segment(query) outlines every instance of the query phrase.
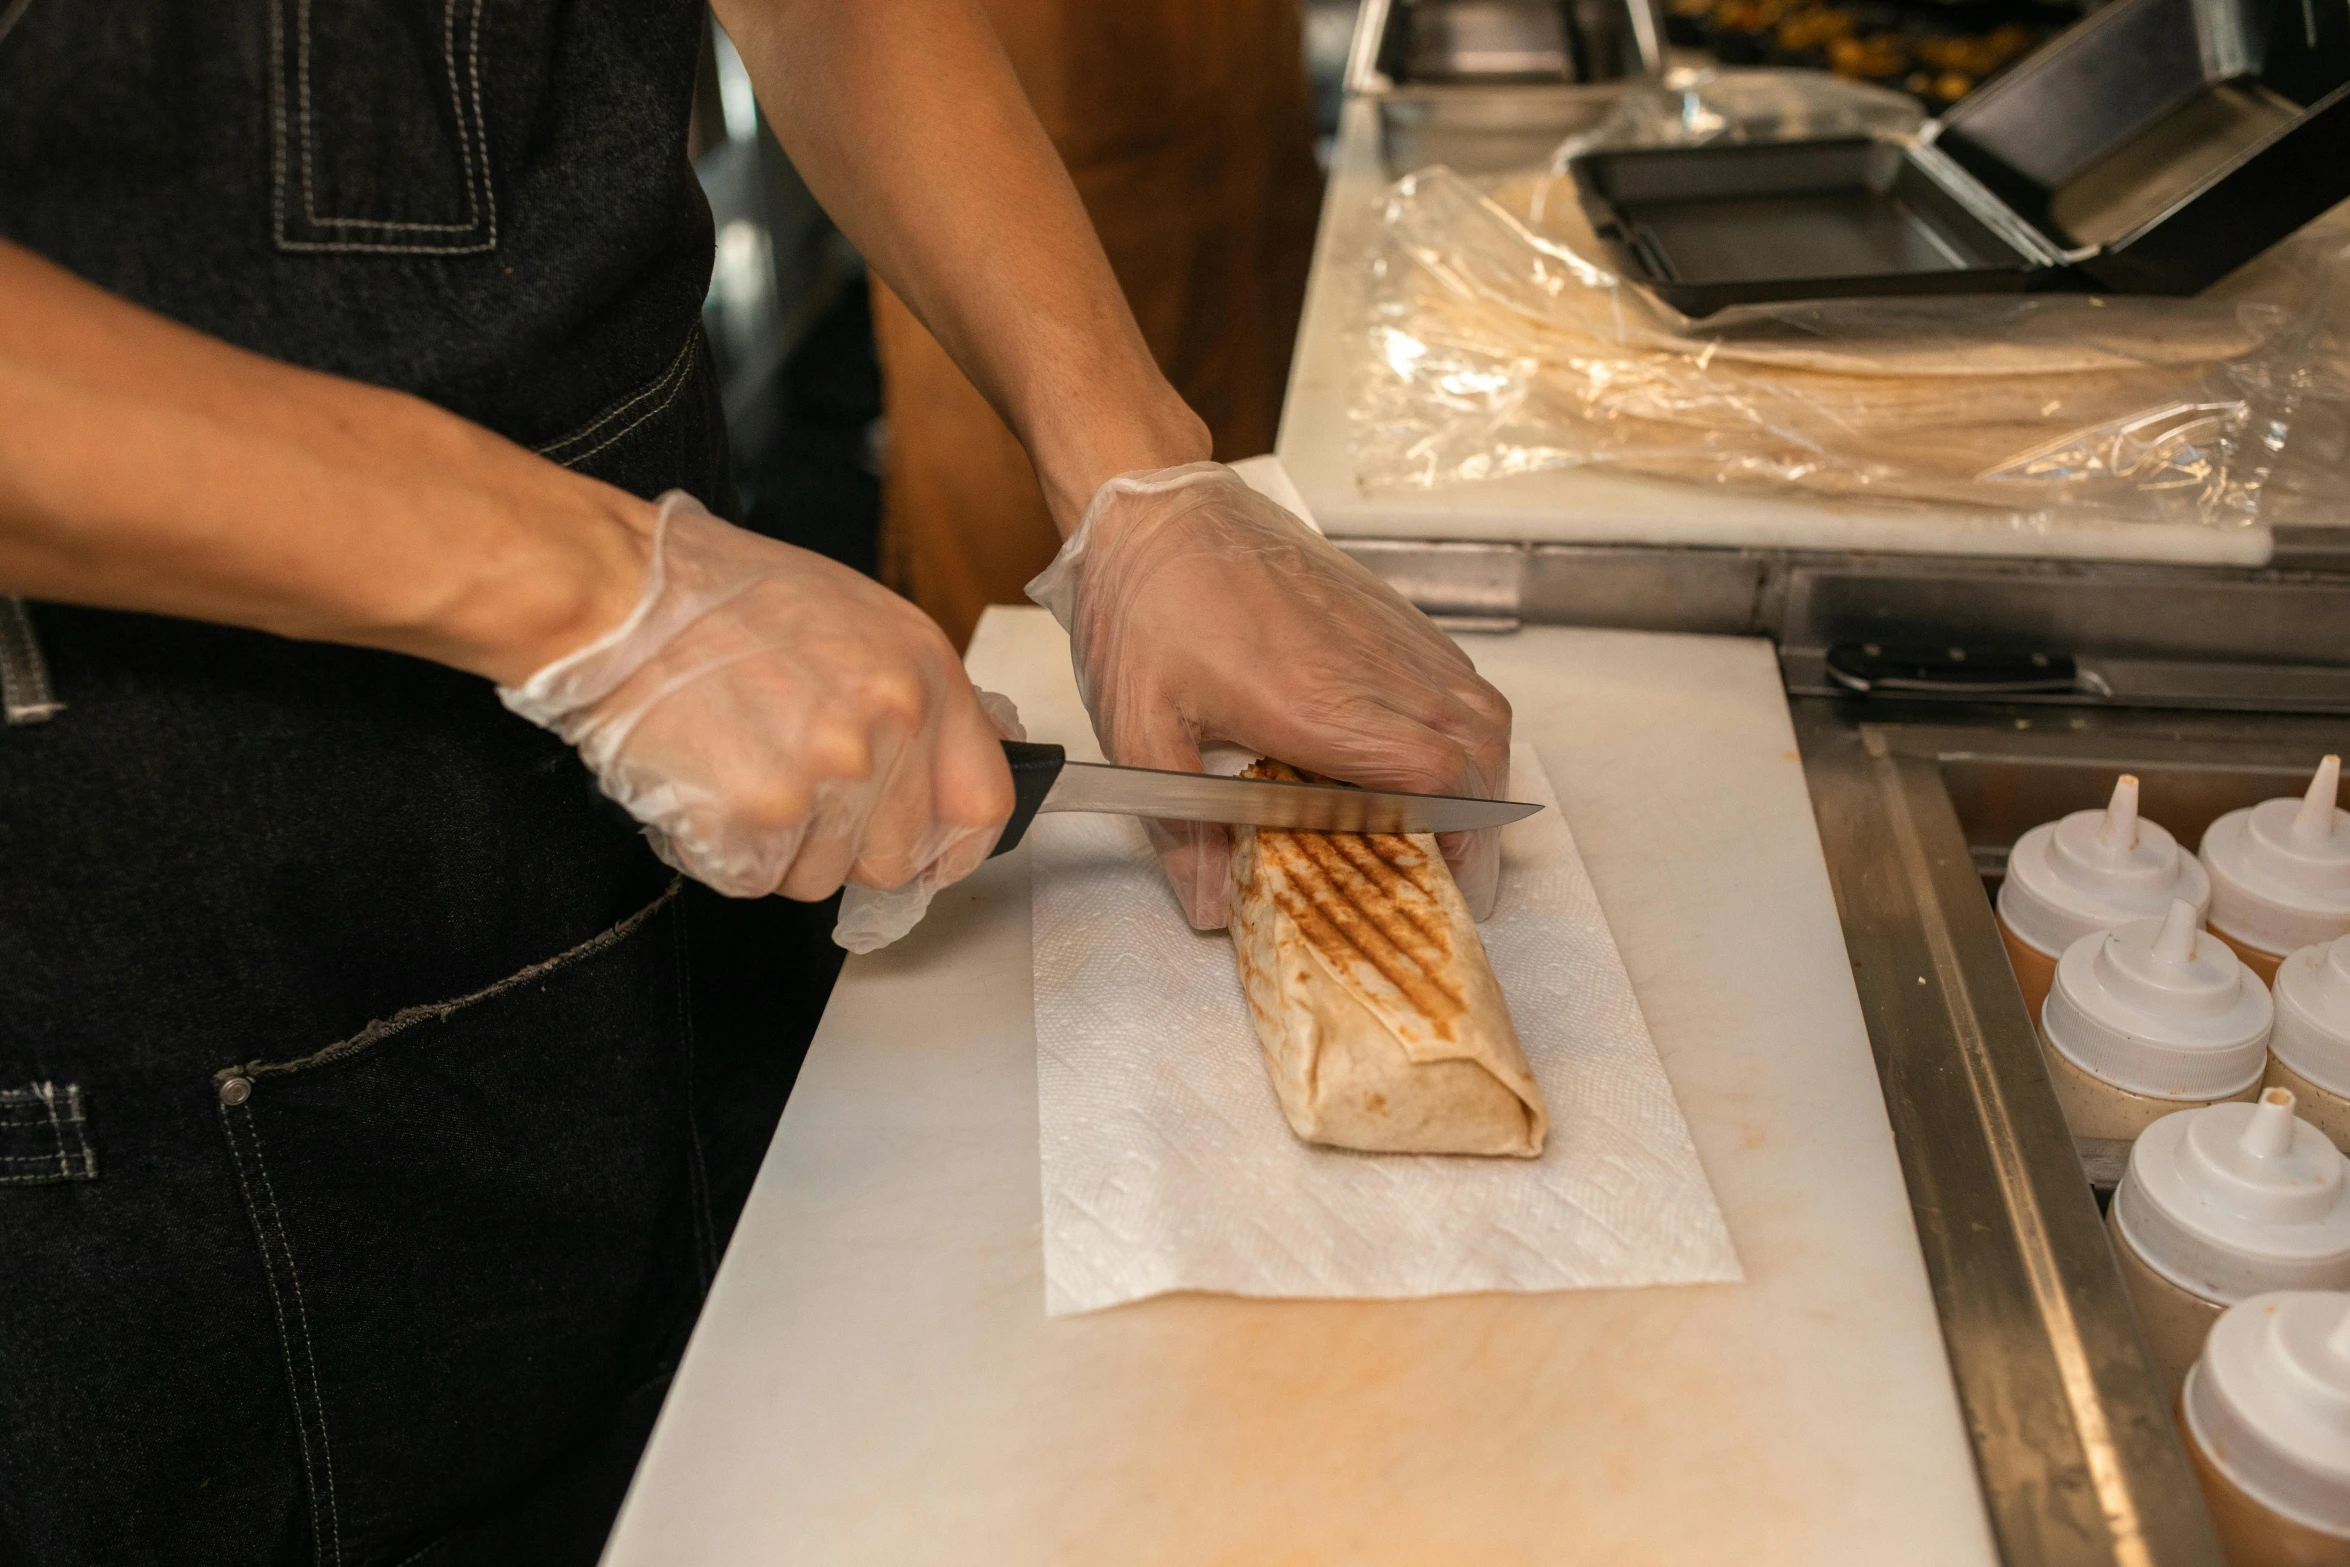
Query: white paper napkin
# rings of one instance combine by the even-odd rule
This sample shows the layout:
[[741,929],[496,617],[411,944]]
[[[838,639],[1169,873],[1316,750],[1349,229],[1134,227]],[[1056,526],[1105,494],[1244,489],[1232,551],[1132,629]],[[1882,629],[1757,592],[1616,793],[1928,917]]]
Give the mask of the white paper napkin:
[[1030,830],[1047,1313],[1064,1316],[1176,1290],[1301,1297],[1412,1297],[1467,1292],[1738,1281],[1741,1269],[1570,830],[1532,747],[1513,753],[1513,794],[1552,807],[1504,830],[1500,904],[1481,932],[1552,1121],[1545,1153],[1537,1160],[1360,1154],[1305,1145],[1289,1130],[1273,1096],[1225,934],[1191,932],[1160,879],[1139,823],[1114,816],[1046,815]]

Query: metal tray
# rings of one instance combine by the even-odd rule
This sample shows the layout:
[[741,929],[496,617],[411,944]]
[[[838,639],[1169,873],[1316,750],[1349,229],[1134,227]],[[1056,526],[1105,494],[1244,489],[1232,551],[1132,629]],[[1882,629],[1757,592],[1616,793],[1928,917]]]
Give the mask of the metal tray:
[[1904,142],[1870,144],[1849,139],[1591,152],[1573,162],[1579,193],[1626,273],[1687,314],[1707,314],[1729,304],[1887,294],[2004,292],[2041,286],[2176,295],[2200,291],[2350,195],[2350,8],[2308,0],[2116,0]]
[[1362,0],[1345,83],[1351,94],[1376,95],[1414,87],[1460,88],[1471,86],[1588,84],[1661,73],[1666,62],[1659,0]]
[[2299,0],[2118,0],[1949,111],[1934,133],[1935,144],[2059,248],[2085,251],[2077,270],[2094,285],[2116,292],[2179,294],[2197,291],[2252,258],[2350,194],[2350,7]]
[[2069,283],[2063,261],[1930,147],[1905,141],[1853,137],[1769,143],[1595,151],[1574,161],[1578,198],[1623,272],[1687,315],[1702,316],[1734,304],[1857,295],[2007,292]]

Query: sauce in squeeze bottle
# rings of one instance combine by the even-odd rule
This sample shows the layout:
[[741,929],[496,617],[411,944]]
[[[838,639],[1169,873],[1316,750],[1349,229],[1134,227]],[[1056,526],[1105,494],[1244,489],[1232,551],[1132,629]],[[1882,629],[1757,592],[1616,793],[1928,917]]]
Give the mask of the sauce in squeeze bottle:
[[2350,935],[2294,951],[2281,962],[2272,988],[2276,1020],[2270,1043],[2270,1063],[2265,1081],[2292,1090],[2301,1104],[2300,1114],[2345,1151],[2350,1153]]
[[2280,797],[2221,815],[2206,832],[2197,855],[2211,881],[2210,928],[2236,950],[2265,983],[2274,979],[2284,954],[2350,934],[2350,814],[2336,806],[2341,758],[2328,754],[2302,797]]
[[2107,1217],[2115,1253],[2167,1400],[2175,1400],[2214,1323],[2235,1302],[2279,1289],[2350,1289],[2350,1160],[2296,1113],[2292,1093],[2272,1087],[2255,1104],[2223,1103],[2168,1115],[2139,1135]]
[[2206,870],[2161,825],[2139,816],[2139,780],[2123,773],[2104,808],[2079,811],[2026,831],[2011,850],[1996,904],[1998,925],[2030,1014],[2037,1019],[2064,951],[2083,937],[2130,921],[2163,916],[2176,898],[2193,904],[2200,920],[2211,896]]
[[2077,941],[2062,957],[2041,1017],[2047,1068],[2074,1137],[2128,1141],[2166,1114],[2214,1102],[2255,1097],[2267,1066],[2273,1007],[2269,993],[2225,944],[2197,926],[2194,906],[2180,898],[2162,919],[2133,922]]
[[2350,1294],[2294,1291],[2258,1295],[2230,1307],[2213,1329],[2189,1377],[2179,1407],[2188,1451],[2230,1567],[2350,1567]]

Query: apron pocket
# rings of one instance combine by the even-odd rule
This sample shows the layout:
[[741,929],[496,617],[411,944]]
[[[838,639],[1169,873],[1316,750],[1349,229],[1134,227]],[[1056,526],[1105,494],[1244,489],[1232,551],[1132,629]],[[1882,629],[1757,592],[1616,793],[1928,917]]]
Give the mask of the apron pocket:
[[707,1218],[690,1115],[691,1042],[685,1025],[681,926],[675,884],[658,901],[594,939],[472,995],[404,1011],[299,1060],[250,1063],[215,1074],[220,1116],[269,1287],[320,1564],[396,1559],[450,1529],[495,1514],[501,1501],[557,1469],[610,1409],[673,1354],[708,1277]]
[[482,0],[273,0],[270,11],[270,107],[274,239],[286,251],[461,255],[496,248],[497,216],[483,102]]

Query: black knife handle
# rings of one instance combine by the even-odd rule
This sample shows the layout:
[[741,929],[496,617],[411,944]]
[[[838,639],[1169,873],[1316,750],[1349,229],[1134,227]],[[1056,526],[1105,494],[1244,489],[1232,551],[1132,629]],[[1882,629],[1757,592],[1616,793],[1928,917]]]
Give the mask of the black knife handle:
[[1062,746],[1003,740],[1002,745],[1016,790],[1016,805],[989,857],[1007,853],[1020,843],[1066,762],[1066,752]]
[[1825,661],[1828,678],[1844,690],[1863,695],[1912,695],[1975,698],[2005,695],[2066,694],[2077,689],[2078,670],[2074,659],[2065,654],[2030,650],[1951,646],[1883,645],[1870,643],[1841,645],[1830,649]]

